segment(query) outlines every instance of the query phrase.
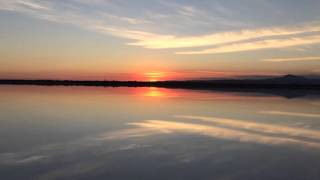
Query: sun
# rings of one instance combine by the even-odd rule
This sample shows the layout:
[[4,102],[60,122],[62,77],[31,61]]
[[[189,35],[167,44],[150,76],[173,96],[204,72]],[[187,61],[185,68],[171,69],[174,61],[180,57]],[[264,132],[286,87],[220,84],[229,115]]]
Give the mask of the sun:
[[165,77],[165,73],[161,72],[148,72],[144,74],[145,77],[148,81],[153,82],[164,80],[162,79]]

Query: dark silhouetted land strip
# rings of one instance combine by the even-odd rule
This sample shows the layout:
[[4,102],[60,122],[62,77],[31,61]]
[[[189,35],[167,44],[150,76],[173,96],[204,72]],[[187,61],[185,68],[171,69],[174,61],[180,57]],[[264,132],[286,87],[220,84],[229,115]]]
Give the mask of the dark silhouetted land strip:
[[209,89],[226,88],[239,89],[256,88],[279,89],[309,89],[320,90],[320,79],[311,79],[299,76],[289,75],[276,78],[270,78],[255,80],[248,79],[236,80],[200,80],[178,81],[159,81],[155,82],[141,81],[92,81],[70,80],[26,80],[8,79],[4,79],[0,80],[0,84],[13,85],[32,85],[55,86],[92,86],[115,87],[156,87],[175,88],[198,89]]
[[0,80],[0,84],[7,85],[30,85],[53,86],[86,86],[109,87],[151,87],[174,88],[184,89],[207,90],[233,91],[248,92],[258,92],[281,95],[281,96],[292,97],[302,96],[308,94],[320,94],[320,79],[312,79],[303,77],[301,76],[287,75],[280,77],[274,78],[270,78],[255,80],[250,79],[234,80],[201,80],[179,81],[160,81],[156,82],[136,81],[88,81],[66,80],[13,80],[15,79]]

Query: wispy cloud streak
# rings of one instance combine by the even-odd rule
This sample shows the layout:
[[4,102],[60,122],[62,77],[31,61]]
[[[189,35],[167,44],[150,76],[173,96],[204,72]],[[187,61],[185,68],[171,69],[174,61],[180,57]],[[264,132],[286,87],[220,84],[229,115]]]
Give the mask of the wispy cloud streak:
[[[279,36],[298,35],[305,33],[308,33],[320,31],[320,26],[307,25],[299,27],[276,27],[256,29],[250,29],[238,31],[234,31],[218,33],[214,33],[210,34],[186,37],[166,36],[161,38],[147,39],[140,39],[140,41],[132,43],[129,43],[129,45],[144,46],[142,47],[153,49],[176,48],[200,47],[217,45],[221,44],[232,43],[247,40],[251,40],[259,38],[263,38]],[[202,51],[197,51],[193,54],[200,53],[206,53],[204,52],[210,53],[207,49]]]
[[49,5],[46,1],[42,1],[26,0],[1,0],[0,3],[0,10],[5,10],[21,12],[25,12],[32,11],[35,13],[39,13],[45,11],[47,11],[51,9]]
[[271,62],[287,62],[302,61],[319,61],[320,59],[320,57],[314,56],[316,57],[304,57],[288,58],[277,58],[267,59],[263,59],[260,61]]
[[[232,124],[226,123],[224,128],[222,127],[211,125],[196,124],[192,123],[175,122],[159,120],[149,120],[144,122],[138,123],[131,123],[131,125],[137,126],[143,128],[152,129],[164,131],[170,131],[173,133],[193,133],[207,136],[220,139],[231,140],[243,142],[263,144],[272,145],[292,145],[301,147],[316,148],[320,148],[320,143],[311,141],[304,140],[297,138],[284,136],[284,134],[287,134],[288,132],[277,129],[273,130],[278,133],[269,136],[261,133],[257,133],[235,129],[231,129],[236,127],[241,129],[242,127],[246,130],[254,129],[255,127],[251,126],[247,126],[246,122],[238,124]],[[295,132],[289,131],[289,135]],[[254,126],[260,127],[258,123]],[[299,135],[300,131],[295,134]],[[270,129],[265,130],[271,131]]]
[[260,113],[267,114],[276,115],[291,116],[299,117],[314,118],[320,118],[320,114],[304,113],[293,112],[279,111],[263,111]]
[[20,4],[33,9],[42,10],[49,10],[49,8],[45,6],[41,5],[37,3],[35,3],[31,1],[23,0],[19,0],[18,3],[20,3]]
[[194,119],[213,123],[217,125],[226,126],[233,128],[239,128],[252,131],[258,133],[265,133],[281,135],[308,138],[320,140],[320,132],[312,130],[300,128],[284,126],[285,125],[277,125],[264,123],[260,123],[248,121],[239,120],[235,119],[230,119],[213,117],[197,116],[177,116],[177,117],[189,119]]
[[239,43],[235,43],[228,45],[223,45],[218,47],[212,48],[196,51],[182,51],[175,53],[178,54],[213,54],[230,53],[237,52],[252,51],[266,49],[284,48],[303,45],[307,45],[316,44],[320,43],[320,36],[318,35],[310,35],[312,36],[302,37],[293,37],[285,39],[274,39],[262,40],[250,42]]

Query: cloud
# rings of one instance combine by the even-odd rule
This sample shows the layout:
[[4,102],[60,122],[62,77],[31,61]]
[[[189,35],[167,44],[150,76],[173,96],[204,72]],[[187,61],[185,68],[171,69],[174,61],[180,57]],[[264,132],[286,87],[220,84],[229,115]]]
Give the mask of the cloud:
[[40,155],[26,155],[18,153],[3,153],[5,154],[0,154],[0,165],[3,164],[8,164],[12,165],[17,164],[24,164],[33,163],[44,159],[47,157]]
[[31,1],[24,0],[23,0],[16,1],[22,5],[26,6],[33,9],[42,10],[48,10],[49,8],[45,6],[41,5],[37,3],[35,3]]
[[[11,1],[4,0],[0,0],[0,9],[5,10],[13,11],[22,13],[26,13],[31,16],[38,18],[61,23],[67,23],[71,24],[98,32],[107,34],[123,38],[132,40],[155,39],[164,39],[170,36],[160,35],[144,31],[140,31],[132,28],[128,28],[128,25],[134,25],[151,23],[152,22],[143,19],[133,18],[124,16],[120,16],[99,11],[95,11],[89,16],[84,14],[77,6],[68,4],[70,5],[62,8],[60,3],[54,4],[54,2],[45,3],[41,1],[36,1],[32,0],[26,1],[15,0]],[[79,3],[85,3],[81,0],[72,0]],[[106,3],[103,1],[98,1],[95,3],[102,3]],[[70,9],[68,11],[64,9]],[[118,24],[122,24],[121,26]]]
[[[95,30],[123,38],[134,40],[136,42],[130,42],[126,45],[137,46],[141,46],[148,49],[166,49],[189,48],[196,48],[206,46],[218,46],[218,47],[195,51],[179,51],[175,54],[213,54],[237,52],[259,50],[264,49],[283,48],[296,46],[317,44],[320,43],[320,35],[316,35],[312,34],[307,36],[299,37],[306,33],[314,33],[320,31],[320,26],[307,26],[291,28],[277,28],[246,30],[231,32],[216,33],[207,35],[192,36],[186,37],[178,37],[174,35],[167,35],[129,29],[116,27],[110,27],[98,25],[94,27]],[[265,39],[266,40],[260,40],[258,39]],[[250,41],[248,42],[242,42],[244,41]]]
[[142,128],[130,128],[132,129],[127,129],[118,131],[110,132],[99,135],[100,136],[95,139],[98,140],[119,140],[123,139],[144,137],[153,135],[167,133],[171,133],[168,131],[155,131],[154,129]]
[[[320,148],[320,144],[319,142],[304,140],[293,136],[291,137],[287,137],[284,135],[293,135],[297,134],[297,137],[301,132],[297,129],[293,129],[289,131],[283,130],[282,128],[270,129],[263,129],[265,125],[258,124],[251,124],[251,128],[246,122],[232,123],[225,123],[223,127],[212,125],[208,125],[189,123],[158,120],[149,120],[139,123],[131,123],[131,125],[137,126],[141,128],[154,129],[158,131],[170,131],[173,133],[187,133],[198,134],[220,139],[238,141],[242,142],[263,144],[272,145],[290,145],[302,147],[315,148]],[[243,130],[255,130],[256,127],[270,132],[270,135],[266,135],[262,133],[246,131]],[[293,130],[298,130],[298,132],[294,132]],[[200,116],[200,120],[204,119]],[[232,129],[236,127],[238,129]],[[319,136],[316,137],[319,138]]]
[[122,140],[126,140],[132,138],[141,138],[154,135],[168,133],[164,131],[158,131],[154,129],[140,128],[129,128],[131,129],[117,130],[79,139],[75,139],[74,141],[57,143],[40,146],[24,151],[20,151],[7,153],[0,153],[0,165],[15,165],[35,163],[45,162],[49,163],[53,161],[56,157],[63,156],[70,153],[74,154],[78,153],[82,151],[90,151],[93,149],[101,148],[102,152],[109,153],[129,150],[149,147],[148,145],[138,144],[126,144],[120,143],[111,144],[111,142],[118,142]]
[[5,10],[22,12],[35,11],[33,12],[40,11],[38,12],[43,11],[49,10],[51,9],[46,2],[42,1],[26,0],[0,0],[0,10]]
[[197,12],[198,11],[194,8],[196,7],[188,6],[184,6],[180,8],[178,12],[182,15],[187,16],[194,16]]
[[220,118],[216,117],[196,116],[176,116],[180,118],[190,119],[194,119],[213,123],[216,125],[221,126],[246,130],[249,130],[256,133],[264,133],[272,135],[285,136],[289,136],[297,138],[308,138],[318,140],[320,140],[320,132],[318,131],[300,128],[294,127],[287,127],[289,126],[271,124],[254,122],[250,121],[246,121],[234,119]]
[[215,48],[211,48],[197,51],[182,51],[175,53],[178,54],[211,54],[230,53],[237,52],[252,51],[266,49],[285,48],[294,46],[307,45],[316,44],[320,43],[320,35],[310,35],[312,36],[302,37],[293,37],[285,39],[272,39],[255,41],[251,42],[239,43],[235,43],[228,45],[223,45]]
[[314,118],[320,118],[320,114],[304,113],[293,112],[279,111],[261,111],[261,113],[266,114],[277,115],[292,116],[299,117]]
[[127,17],[123,16],[119,16],[102,12],[101,14],[102,16],[111,20],[119,21],[122,22],[120,21],[127,23],[136,25],[141,24],[146,24],[151,23],[150,21],[142,19]]
[[320,57],[297,57],[295,58],[277,58],[267,59],[263,59],[260,61],[271,62],[287,62],[302,61],[316,61],[320,60]]
[[249,40],[260,38],[273,37],[278,36],[299,35],[304,33],[308,33],[320,31],[320,25],[315,26],[311,25],[306,25],[299,27],[275,27],[271,28],[251,29],[236,31],[218,33],[214,33],[205,35],[191,36],[187,37],[165,36],[165,38],[144,39],[140,39],[140,41],[132,43],[129,43],[129,45],[144,46],[142,47],[153,49],[176,48],[200,47],[207,46],[238,42],[240,41]]
[[159,35],[157,34],[146,32],[134,30],[132,30],[124,28],[114,27],[110,27],[102,25],[95,25],[91,27],[93,29],[100,32],[110,34],[119,37],[135,40],[148,39],[165,39],[173,37],[171,36]]

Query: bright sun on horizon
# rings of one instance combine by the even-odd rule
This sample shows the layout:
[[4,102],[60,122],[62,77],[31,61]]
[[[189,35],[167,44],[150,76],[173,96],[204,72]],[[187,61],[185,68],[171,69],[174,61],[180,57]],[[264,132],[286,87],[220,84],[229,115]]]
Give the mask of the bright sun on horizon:
[[147,80],[148,81],[153,82],[165,80],[164,77],[165,79],[165,73],[163,72],[147,72],[149,73],[145,73],[144,75]]

